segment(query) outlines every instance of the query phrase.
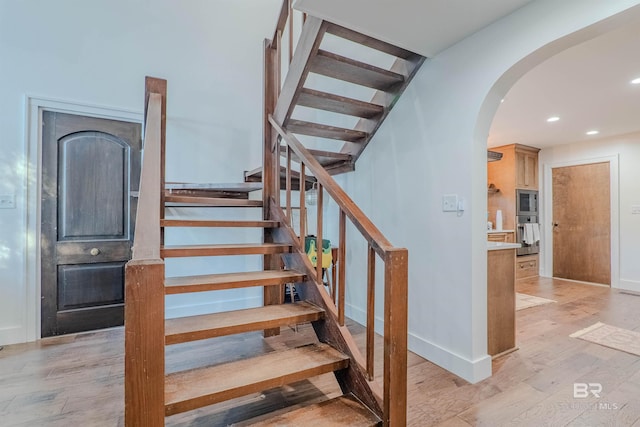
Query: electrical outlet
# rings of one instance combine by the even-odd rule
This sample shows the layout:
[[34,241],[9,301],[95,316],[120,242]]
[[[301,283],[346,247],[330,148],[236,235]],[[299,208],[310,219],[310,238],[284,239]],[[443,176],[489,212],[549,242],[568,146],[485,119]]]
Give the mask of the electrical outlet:
[[456,212],[458,209],[458,195],[456,194],[445,194],[447,195],[443,195],[442,204],[442,208],[443,212]]
[[15,195],[0,195],[0,209],[11,209],[15,208]]

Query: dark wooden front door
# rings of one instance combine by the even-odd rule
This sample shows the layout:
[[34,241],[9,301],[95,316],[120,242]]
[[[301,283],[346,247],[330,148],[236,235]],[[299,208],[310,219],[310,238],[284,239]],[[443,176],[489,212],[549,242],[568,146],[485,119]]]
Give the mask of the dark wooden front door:
[[122,325],[124,316],[124,266],[130,256],[137,199],[131,197],[131,192],[136,191],[139,184],[141,133],[139,124],[44,111],[42,136],[41,297],[41,317],[42,337]]
[[554,168],[552,171],[553,213],[553,277],[610,285],[611,281],[611,241],[610,168],[609,162]]

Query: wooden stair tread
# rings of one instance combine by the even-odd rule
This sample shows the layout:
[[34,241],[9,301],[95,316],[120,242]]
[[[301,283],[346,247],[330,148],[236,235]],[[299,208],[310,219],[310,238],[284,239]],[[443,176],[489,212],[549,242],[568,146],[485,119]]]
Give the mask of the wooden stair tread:
[[196,207],[206,206],[215,207],[262,207],[262,200],[236,199],[197,196],[183,195],[169,195],[165,195],[165,205],[169,207],[187,207],[191,206]]
[[243,423],[243,426],[259,427],[274,426],[298,426],[303,425],[306,427],[339,427],[343,426],[366,427],[381,426],[381,420],[356,398],[351,394],[347,394],[339,397],[300,408],[296,409],[274,417],[262,416],[260,421]]
[[208,190],[234,192],[251,192],[263,189],[261,183],[202,183],[169,182],[165,182],[165,189],[170,191],[173,190]]
[[399,58],[408,59],[415,57],[417,54],[383,41],[365,35],[333,23],[329,23],[325,32],[354,42]]
[[[309,153],[311,154],[324,166],[338,162],[347,162],[351,160],[352,156],[348,154],[336,152],[321,150],[312,149],[308,149]],[[282,157],[286,157],[286,146],[282,145],[280,152]],[[299,160],[297,155],[292,151],[292,160],[298,162]]]
[[[262,167],[259,167],[249,171],[245,171],[245,180],[248,182],[262,182]],[[299,191],[299,184],[300,174],[298,171],[292,170],[292,191]],[[286,167],[282,166],[280,168],[280,173],[281,189],[286,189]],[[313,176],[309,175],[305,175],[305,189],[308,190],[312,188],[313,184],[316,180]]]
[[323,50],[318,50],[317,54],[310,61],[310,70],[315,73],[360,85],[384,91],[393,91],[394,87],[400,84],[404,81],[404,77],[400,74]]
[[274,221],[263,220],[255,221],[224,220],[190,220],[168,219],[161,219],[161,227],[248,227],[271,228],[279,227],[279,221]]
[[265,243],[261,244],[217,244],[195,245],[174,245],[161,247],[161,257],[180,257],[203,256],[243,255],[257,255],[272,254],[290,252],[291,245],[271,243]]
[[169,277],[165,278],[165,294],[173,294],[228,289],[245,287],[258,286],[279,285],[287,283],[297,283],[305,280],[305,275],[296,271],[286,270],[268,270],[264,271],[233,273],[215,274],[173,277]]
[[384,107],[380,105],[361,101],[350,98],[306,88],[302,88],[299,96],[297,100],[297,105],[339,113],[364,118],[372,118],[381,115],[384,111]]
[[283,326],[309,322],[317,320],[323,317],[324,311],[318,307],[307,302],[273,305],[241,310],[170,319],[165,320],[165,344],[168,345],[228,335],[261,330]]
[[355,142],[363,140],[369,135],[366,132],[343,128],[321,124],[308,122],[300,120],[291,119],[287,122],[286,129],[293,133],[332,139],[344,141]]
[[274,352],[256,357],[218,365],[169,374],[165,380],[165,412],[167,416],[272,388],[300,380],[346,368],[349,363],[349,357],[339,352],[327,344],[314,344],[279,352]]

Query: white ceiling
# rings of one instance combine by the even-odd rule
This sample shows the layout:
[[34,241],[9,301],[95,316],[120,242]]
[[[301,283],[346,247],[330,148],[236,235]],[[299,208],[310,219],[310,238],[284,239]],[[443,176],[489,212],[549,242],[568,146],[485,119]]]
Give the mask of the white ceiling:
[[533,0],[356,0],[298,0],[295,4],[295,8],[313,15],[350,28],[426,56],[430,57],[521,7]]
[[[521,78],[506,95],[496,114],[490,132],[488,143],[490,147],[519,143],[542,148],[556,145],[602,138],[640,131],[640,85],[631,85],[630,80],[640,77],[640,24],[632,23],[562,52],[544,62]],[[548,124],[545,119],[557,115],[561,120]],[[585,135],[588,130],[599,130],[599,134],[591,136]]]

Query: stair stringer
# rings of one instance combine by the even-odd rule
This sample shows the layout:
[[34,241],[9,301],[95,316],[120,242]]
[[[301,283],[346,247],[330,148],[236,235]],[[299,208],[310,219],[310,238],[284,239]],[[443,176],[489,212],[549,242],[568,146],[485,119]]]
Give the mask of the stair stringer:
[[[347,327],[339,325],[336,308],[328,293],[313,280],[307,280],[296,288],[302,300],[309,301],[325,310],[325,319],[312,322],[313,327],[319,340],[332,346],[350,357],[351,361],[348,368],[335,372],[336,378],[344,394],[351,393],[363,402],[373,412],[383,420],[383,395],[381,387],[377,382],[368,380],[362,368],[365,364],[364,359]],[[281,222],[280,228],[271,230],[271,235],[274,243],[284,243],[292,245],[292,252],[282,255],[286,268],[302,272],[311,278],[316,277],[316,271],[300,244],[299,240],[294,231],[287,223],[284,211],[272,200],[270,212],[270,219]]]

